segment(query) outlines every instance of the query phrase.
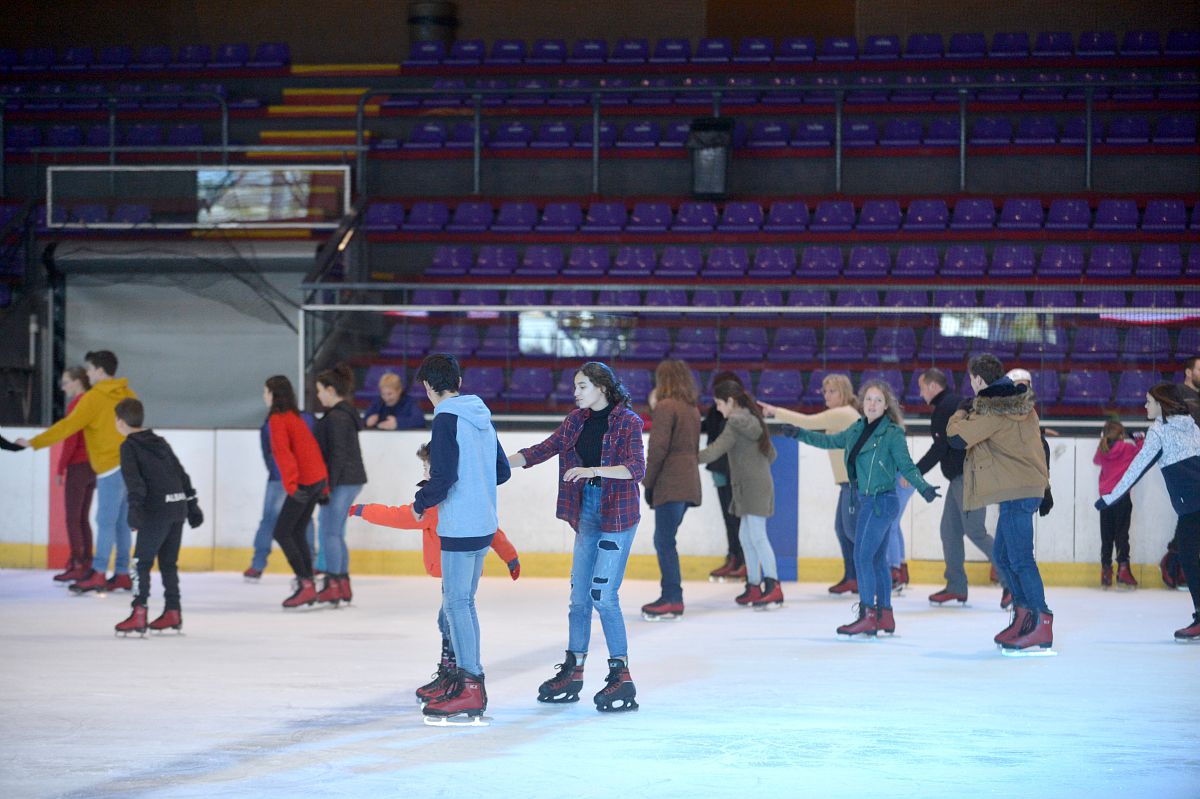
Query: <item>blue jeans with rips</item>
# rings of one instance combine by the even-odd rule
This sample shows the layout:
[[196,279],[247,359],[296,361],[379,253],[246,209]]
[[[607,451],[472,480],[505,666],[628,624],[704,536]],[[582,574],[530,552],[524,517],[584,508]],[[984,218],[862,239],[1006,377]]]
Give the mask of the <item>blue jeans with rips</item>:
[[568,650],[578,653],[588,653],[593,608],[597,611],[605,637],[610,658],[628,657],[627,633],[619,602],[619,592],[637,525],[618,532],[605,532],[600,529],[600,504],[601,488],[585,484],[579,527],[576,535],[572,562]]

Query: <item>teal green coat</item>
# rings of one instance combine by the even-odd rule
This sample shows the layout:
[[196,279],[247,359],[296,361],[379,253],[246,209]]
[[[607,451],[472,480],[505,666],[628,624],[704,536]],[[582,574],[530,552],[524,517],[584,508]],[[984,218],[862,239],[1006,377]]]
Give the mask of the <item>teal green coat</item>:
[[[920,493],[930,486],[913,463],[907,449],[904,430],[885,416],[859,452],[855,465],[857,489],[861,494],[874,495],[894,490],[897,471],[904,476]],[[796,431],[795,437],[800,441],[822,449],[844,449],[846,463],[848,470],[852,448],[861,435],[866,424],[865,419],[860,419],[842,432],[830,434],[801,429]]]

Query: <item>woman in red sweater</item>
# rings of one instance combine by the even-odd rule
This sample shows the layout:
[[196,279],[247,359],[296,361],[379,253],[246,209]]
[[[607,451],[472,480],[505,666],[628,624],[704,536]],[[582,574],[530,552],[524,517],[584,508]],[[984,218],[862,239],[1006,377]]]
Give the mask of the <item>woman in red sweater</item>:
[[277,520],[273,535],[283,551],[296,577],[295,592],[282,603],[285,609],[314,604],[317,597],[313,579],[312,555],[304,535],[316,503],[328,495],[328,473],[317,441],[299,414],[294,388],[287,377],[278,374],[266,380],[263,396],[264,402],[270,409],[268,425],[272,454],[280,472],[282,484],[287,495]]
[[[81,580],[90,574],[93,557],[92,531],[89,520],[91,503],[96,485],[96,476],[90,465],[82,431],[78,432],[63,440],[56,468],[57,482],[64,487],[65,518],[70,554],[66,569],[53,577],[53,581],[65,583]],[[90,387],[86,370],[78,365],[67,369],[62,374],[60,386],[69,402],[66,410],[67,416],[74,410],[80,398]]]
[[[1129,532],[1132,510],[1130,494],[1126,493],[1121,499],[1100,511],[1101,533],[1101,587],[1110,588],[1113,582],[1112,555],[1115,542],[1118,565],[1117,579],[1118,585],[1138,586],[1129,566],[1130,554]],[[1100,466],[1099,487],[1100,496],[1104,496],[1113,490],[1124,475],[1133,459],[1142,448],[1144,436],[1128,440],[1125,428],[1119,421],[1111,420],[1104,425],[1101,439],[1093,460],[1095,465]]]

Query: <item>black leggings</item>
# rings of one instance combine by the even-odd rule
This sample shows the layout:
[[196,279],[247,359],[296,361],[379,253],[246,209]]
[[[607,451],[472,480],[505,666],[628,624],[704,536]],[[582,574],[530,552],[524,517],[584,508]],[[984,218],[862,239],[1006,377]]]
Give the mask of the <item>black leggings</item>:
[[1108,568],[1112,563],[1112,553],[1115,542],[1118,563],[1128,563],[1130,559],[1129,533],[1132,508],[1131,496],[1127,493],[1116,502],[1100,511],[1101,548],[1101,564]]
[[137,532],[135,554],[137,583],[132,605],[147,606],[150,590],[150,573],[154,562],[157,558],[164,590],[165,610],[181,610],[177,560],[181,544],[183,521],[153,521],[143,523]]
[[1200,611],[1200,510],[1192,513],[1179,516],[1175,536],[1178,543],[1179,556],[1195,610]]
[[289,564],[297,578],[311,580],[313,576],[312,556],[305,534],[307,526],[312,516],[318,493],[309,486],[301,486],[297,493],[306,498],[303,502],[290,495],[286,497],[279,514],[273,533],[274,540],[278,542]]
[[729,510],[732,500],[732,486],[727,475],[725,485],[717,487],[718,496],[724,521],[728,544],[728,553],[740,563],[744,562],[744,555],[739,537],[740,521],[739,517],[732,515]]

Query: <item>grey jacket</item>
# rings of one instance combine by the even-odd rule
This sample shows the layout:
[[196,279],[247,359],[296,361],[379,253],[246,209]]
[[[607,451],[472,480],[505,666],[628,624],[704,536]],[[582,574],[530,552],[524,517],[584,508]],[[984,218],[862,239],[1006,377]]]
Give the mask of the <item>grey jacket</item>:
[[762,434],[762,426],[757,418],[748,411],[739,408],[729,417],[721,434],[715,441],[699,453],[699,463],[706,464],[728,454],[732,497],[729,512],[738,517],[749,515],[771,517],[774,512],[774,496],[773,479],[770,467],[778,455],[768,437],[769,450],[767,455],[763,455],[759,448],[759,439]]

